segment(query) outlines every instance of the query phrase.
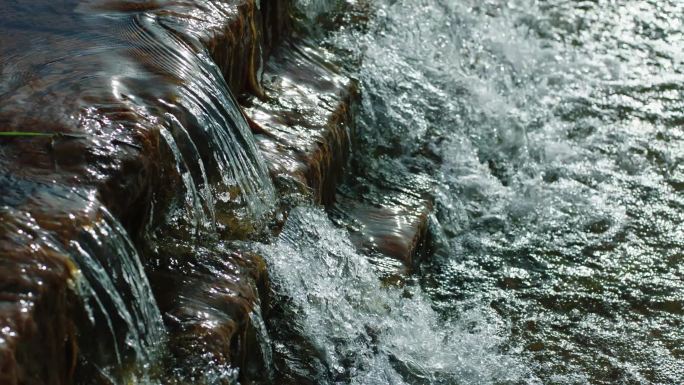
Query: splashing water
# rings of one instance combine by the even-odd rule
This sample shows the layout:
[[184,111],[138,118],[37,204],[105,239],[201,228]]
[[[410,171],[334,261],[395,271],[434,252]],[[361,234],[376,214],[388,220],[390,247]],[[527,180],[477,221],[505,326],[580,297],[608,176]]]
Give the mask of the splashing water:
[[[318,209],[301,207],[292,212],[278,242],[272,246],[263,246],[261,251],[269,262],[270,275],[280,294],[292,313],[279,321],[276,330],[293,330],[305,336],[308,347],[300,345],[285,332],[284,339],[275,341],[276,352],[289,359],[290,370],[302,374],[317,383],[351,383],[355,384],[388,383],[472,383],[515,378],[521,372],[513,361],[498,353],[499,335],[504,326],[485,309],[474,310],[463,316],[463,322],[449,324],[432,309],[429,301],[419,288],[382,288],[377,274],[366,257],[357,253],[344,232],[334,227],[323,212]],[[309,352],[312,356],[296,357],[299,349]]]
[[[311,267],[305,262],[290,272],[299,278],[284,278],[275,252],[275,275],[289,282],[282,289],[301,310],[294,315],[310,321],[304,334],[313,336],[323,372],[334,378],[335,367],[363,368],[363,356],[368,368],[388,368],[372,360],[388,361],[398,377],[372,370],[343,374],[341,382],[353,382],[367,374],[388,382],[410,381],[395,363],[424,363],[425,383],[440,383],[436,372],[481,374],[469,383],[496,383],[517,376],[503,377],[491,371],[499,347],[508,352],[505,358],[523,366],[516,381],[556,384],[595,383],[670,384],[684,380],[681,329],[683,273],[679,265],[684,251],[683,146],[684,44],[682,33],[684,7],[677,1],[618,2],[401,0],[374,2],[373,18],[367,28],[346,28],[327,37],[326,44],[364,63],[354,75],[360,79],[363,97],[358,123],[357,169],[390,168],[389,172],[429,174],[433,179],[437,209],[434,228],[438,246],[436,254],[417,275],[422,289],[413,298],[446,319],[443,324],[431,324],[435,313],[415,311],[405,325],[393,314],[375,318],[372,324],[395,321],[394,328],[417,324],[432,325],[433,334],[425,336],[411,328],[412,346],[433,345],[432,354],[414,356],[363,354],[365,344],[374,346],[372,334],[361,327],[369,312],[365,301],[347,302],[348,290],[359,298],[374,278],[345,265],[346,257],[326,259],[336,248],[318,249],[319,276],[301,275]],[[488,315],[475,323],[482,331],[461,337],[484,341],[481,353],[449,348],[437,336],[444,330],[465,330],[472,308]],[[279,244],[290,259],[307,250],[300,239],[326,239],[321,230],[289,230],[300,237],[286,236]],[[315,283],[351,268],[334,288]],[[338,233],[323,244],[344,248],[344,234]],[[450,369],[437,368],[444,351],[450,351]],[[411,302],[395,298],[391,313]],[[346,330],[357,332],[359,345],[339,341],[355,339]],[[492,330],[482,327],[491,321],[507,328]],[[310,285],[309,297],[293,288]],[[468,359],[484,355],[482,366]],[[358,366],[343,360],[352,355]]]

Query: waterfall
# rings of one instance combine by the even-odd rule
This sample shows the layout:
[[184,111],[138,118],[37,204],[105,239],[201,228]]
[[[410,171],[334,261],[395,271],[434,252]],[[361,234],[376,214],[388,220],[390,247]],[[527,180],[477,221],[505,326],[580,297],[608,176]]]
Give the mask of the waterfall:
[[216,218],[216,212],[244,217],[240,220],[259,222],[272,210],[275,199],[275,191],[262,158],[257,149],[251,132],[223,76],[204,45],[182,25],[176,25],[173,19],[157,18],[144,13],[131,16],[126,15],[116,24],[122,24],[116,36],[142,45],[133,52],[134,56],[144,57],[149,50],[156,54],[155,71],[160,71],[173,81],[160,84],[154,89],[146,88],[150,78],[136,74],[120,80],[116,92],[127,96],[131,101],[127,103],[148,119],[160,120],[164,126],[162,136],[172,150],[178,169],[183,176],[186,194],[186,203],[196,207],[186,208],[197,217],[194,221],[209,221],[207,229],[211,231],[216,220],[222,222],[222,218]]
[[[15,287],[9,286],[4,290],[24,290],[27,313],[37,306],[47,306],[53,312],[47,315],[31,314],[32,321],[42,325],[45,321],[55,324],[66,315],[76,326],[76,337],[85,373],[104,378],[113,383],[147,382],[162,356],[166,335],[161,316],[140,259],[125,230],[96,199],[96,191],[43,184],[2,175],[0,179],[3,193],[0,197],[0,213],[3,217],[3,246],[21,247],[15,262],[23,266],[22,275],[31,269],[45,271],[45,275],[27,275],[22,278],[22,285]],[[47,286],[59,290],[72,290],[79,295],[80,306],[74,303],[65,308],[58,293],[44,290]],[[69,287],[65,287],[64,277],[58,275],[60,265],[68,266]],[[63,225],[68,223],[75,224],[76,230]]]
[[[684,212],[684,37],[682,0],[613,1],[521,0],[351,0],[233,1],[0,1],[0,251],[1,293],[0,376],[2,380],[127,384],[197,383],[376,384],[682,384]],[[326,190],[325,208],[303,204],[305,193],[279,198],[252,129],[272,162],[283,163],[282,189],[317,180]],[[310,128],[335,124],[350,131],[352,152],[346,176],[337,168],[349,158],[329,159],[348,144],[331,146],[326,135],[292,144]],[[318,50],[315,64],[351,80],[348,87],[286,55],[272,55],[278,70],[271,75],[266,56],[282,49]],[[257,94],[238,98],[245,107],[271,107],[270,124],[297,127],[274,135],[253,119],[248,123],[232,90]],[[295,91],[297,103],[266,98],[270,75],[282,76],[281,89],[312,77],[311,85]],[[259,254],[264,257],[271,282],[267,283]],[[292,40],[283,36],[293,17]]]
[[[139,257],[126,232],[103,207],[100,218],[90,226],[84,227],[78,238],[69,242],[67,249],[78,269],[75,273],[75,286],[83,301],[90,325],[83,325],[79,331],[84,337],[81,343],[86,354],[86,359],[91,359],[101,373],[116,383],[144,380],[152,366],[160,360],[166,333],[163,325],[161,316]],[[102,358],[108,356],[108,352],[114,352],[113,362],[97,362]],[[118,374],[117,371],[135,364],[134,372]],[[103,338],[98,338],[90,343],[85,340],[104,334]]]

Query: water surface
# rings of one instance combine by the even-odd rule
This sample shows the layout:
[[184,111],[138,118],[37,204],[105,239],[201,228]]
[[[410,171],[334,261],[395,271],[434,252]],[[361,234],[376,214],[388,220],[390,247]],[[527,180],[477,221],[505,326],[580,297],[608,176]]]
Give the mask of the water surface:
[[[357,126],[359,141],[354,156],[357,169],[388,169],[393,173],[429,176],[437,203],[433,224],[437,252],[414,276],[417,282],[404,288],[379,289],[376,271],[346,247],[345,233],[329,234],[319,215],[294,222],[275,247],[303,261],[295,273],[289,265],[271,259],[274,280],[292,302],[302,335],[309,336],[319,353],[314,369],[291,364],[314,377],[316,383],[417,383],[672,384],[684,382],[684,359],[682,322],[684,299],[684,128],[684,3],[677,1],[550,1],[382,0],[371,4],[373,16],[366,28],[348,28],[327,37],[326,46],[363,63],[353,74],[360,80],[363,96]],[[311,19],[343,7],[337,2],[299,1]]]

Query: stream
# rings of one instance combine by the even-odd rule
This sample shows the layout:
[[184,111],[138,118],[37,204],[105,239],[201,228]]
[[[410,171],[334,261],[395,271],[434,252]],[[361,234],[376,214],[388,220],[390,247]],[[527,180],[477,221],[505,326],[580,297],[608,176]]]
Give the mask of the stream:
[[[360,83],[362,98],[356,129],[359,140],[353,151],[355,169],[428,178],[436,207],[431,222],[435,251],[400,287],[381,285],[381,272],[351,246],[347,233],[334,225],[322,209],[302,207],[294,211],[275,245],[261,247],[287,316],[271,329],[275,354],[288,357],[282,370],[321,384],[673,384],[684,382],[684,265],[684,3],[677,1],[560,1],[377,0],[370,5],[373,16],[366,26],[322,34],[322,44],[345,59],[363,63],[351,73]],[[345,7],[343,2],[300,0],[298,4],[309,21],[331,16]]]

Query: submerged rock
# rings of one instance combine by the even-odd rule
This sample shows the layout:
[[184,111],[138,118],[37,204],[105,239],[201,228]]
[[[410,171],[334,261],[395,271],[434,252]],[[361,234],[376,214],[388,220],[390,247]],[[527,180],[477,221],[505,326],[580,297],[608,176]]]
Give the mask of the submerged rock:
[[162,375],[167,383],[245,383],[271,377],[270,348],[261,311],[269,293],[265,264],[258,256],[238,251],[229,241],[261,238],[275,221],[277,233],[289,209],[301,202],[322,204],[348,215],[339,224],[361,223],[352,236],[358,247],[370,253],[377,252],[412,264],[426,244],[429,198],[382,186],[373,195],[355,191],[350,185],[338,192],[349,156],[355,106],[358,95],[356,83],[329,60],[330,53],[301,38],[290,38],[290,1],[161,1],[71,0],[57,4],[42,0],[30,4],[0,3],[0,189],[0,277],[0,383],[34,384],[155,382]]
[[338,191],[335,204],[329,209],[330,216],[337,225],[347,229],[351,240],[360,252],[370,257],[373,264],[387,283],[399,283],[425,258],[432,252],[432,237],[430,231],[430,219],[433,208],[432,181],[426,175],[413,175],[405,172],[391,161],[378,159],[371,162],[359,155],[354,161],[363,166],[363,171],[358,171],[358,164],[356,175],[350,174]]
[[[371,191],[360,192],[353,188],[343,190],[338,196],[333,215],[339,223],[346,224],[350,232],[351,239],[358,248],[368,254],[376,253],[394,258],[402,262],[409,269],[419,262],[421,258],[429,252],[429,241],[428,226],[429,218],[432,208],[431,199],[388,189],[384,189],[374,186]],[[363,183],[373,186],[371,181],[362,179]]]
[[[77,352],[74,321],[69,318],[69,309],[75,295],[68,284],[76,268],[64,246],[54,239],[48,230],[42,229],[30,211],[22,207],[6,207],[8,199],[4,197],[0,215],[0,273],[3,277],[0,292],[0,384],[37,383],[54,384],[64,383],[73,376]],[[13,189],[7,189],[3,182],[3,196],[12,198]],[[51,359],[35,360],[35,352],[40,352]]]
[[[260,377],[263,373],[263,364],[269,355],[260,350],[259,338],[267,338],[260,335],[263,331],[253,324],[253,317],[260,317],[260,303],[267,301],[268,281],[263,260],[256,255],[238,252],[229,252],[227,248],[219,245],[210,248],[179,243],[166,243],[160,257],[151,264],[149,275],[171,336],[171,350],[175,379],[182,382],[215,384],[230,380],[235,370],[234,377],[246,382],[251,377]],[[243,369],[237,374],[237,368]]]

